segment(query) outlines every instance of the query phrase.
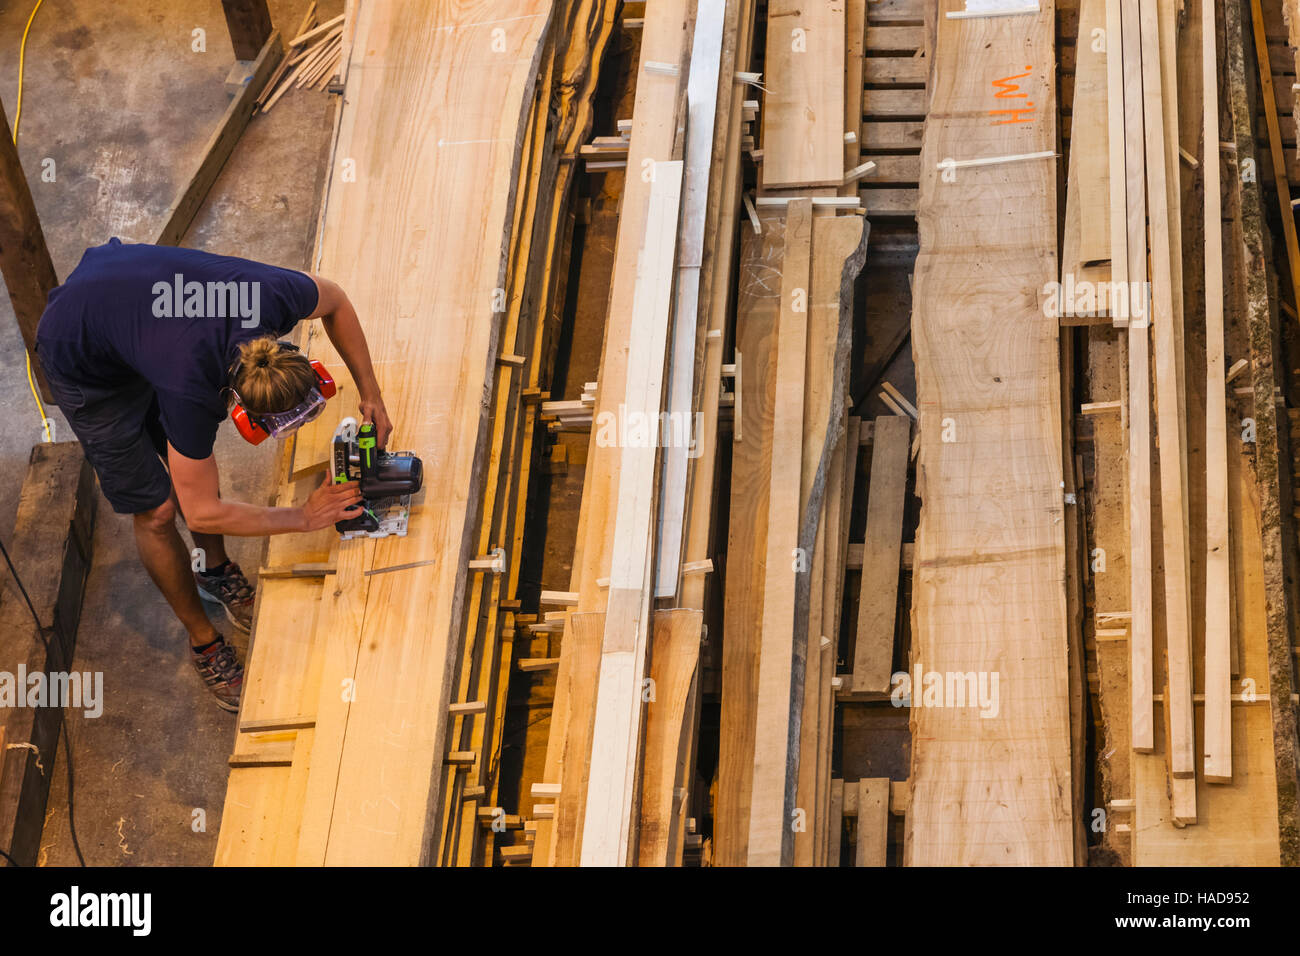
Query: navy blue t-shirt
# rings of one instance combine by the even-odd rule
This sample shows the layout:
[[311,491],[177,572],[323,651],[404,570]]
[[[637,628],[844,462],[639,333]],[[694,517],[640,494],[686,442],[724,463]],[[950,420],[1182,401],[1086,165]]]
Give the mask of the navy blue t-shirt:
[[254,338],[284,335],[316,309],[319,290],[307,274],[247,260],[180,248],[121,243],[116,237],[104,245],[87,249],[76,269],[50,295],[36,335],[41,364],[51,374],[72,383],[107,388],[147,381],[156,391],[164,430],[170,443],[185,456],[201,460],[211,454],[217,429],[227,413],[224,391],[239,344]]

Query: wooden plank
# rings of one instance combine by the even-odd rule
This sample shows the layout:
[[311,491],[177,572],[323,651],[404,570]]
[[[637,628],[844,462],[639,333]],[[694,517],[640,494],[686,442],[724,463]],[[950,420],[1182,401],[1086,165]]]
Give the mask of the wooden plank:
[[293,38],[290,42],[290,47],[297,47],[305,45],[312,41],[327,35],[339,28],[344,24],[346,16],[345,12]]
[[[886,90],[866,90],[863,94],[863,116],[869,118],[899,120],[907,118],[922,120],[927,112],[926,91],[918,89],[888,89]],[[765,165],[767,160],[765,151]]]
[[807,305],[811,276],[812,209],[810,200],[800,199],[787,205],[780,311],[776,334],[776,362],[764,590],[755,722],[755,741],[749,835],[748,865],[782,865],[789,861],[793,841],[787,818],[791,784],[789,763],[792,674],[791,636],[794,630],[795,553],[799,545],[799,515],[788,503],[799,499],[807,337]]
[[923,85],[926,81],[928,70],[928,63],[926,59],[911,55],[899,57],[869,57],[864,62],[864,82],[868,84],[897,86],[908,85]]
[[888,837],[890,820],[889,815],[891,784],[890,778],[862,778],[858,784],[857,821],[857,836],[855,865],[859,867],[882,867],[886,865]]
[[1078,255],[1081,262],[1090,263],[1111,260],[1110,239],[1109,135],[1107,116],[1108,80],[1105,52],[1092,49],[1096,43],[1093,31],[1104,27],[1106,20],[1106,0],[1081,0],[1079,7],[1078,59],[1074,88],[1075,104],[1072,118],[1076,135],[1072,140],[1071,159],[1078,164],[1078,196],[1080,228]]
[[865,49],[875,52],[914,52],[924,47],[924,31],[922,26],[892,25],[880,23],[873,18],[877,4],[872,2],[873,24],[866,34]]
[[[867,0],[845,0],[844,121],[843,129],[845,133],[858,131],[861,125],[866,27],[866,12]],[[843,165],[845,170],[850,170],[860,165],[861,144],[857,142],[845,142],[843,146]],[[854,188],[850,182],[840,186],[839,195],[853,195]]]
[[[1258,166],[1258,155],[1251,137],[1252,93],[1246,69],[1248,41],[1243,39],[1243,7],[1224,3],[1225,89],[1232,119],[1235,150],[1224,154],[1236,160],[1238,175],[1225,175],[1235,224],[1225,282],[1232,298],[1224,317],[1245,319],[1243,357],[1249,358],[1252,398],[1244,409],[1257,423],[1251,454],[1235,455],[1240,433],[1234,428],[1230,436],[1229,466],[1240,465],[1244,480],[1229,485],[1242,487],[1241,499],[1250,501],[1255,518],[1246,520],[1247,509],[1233,510],[1230,524],[1245,548],[1258,548],[1259,559],[1232,565],[1254,565],[1260,583],[1250,604],[1241,598],[1252,591],[1238,587],[1235,609],[1251,608],[1252,614],[1238,616],[1235,630],[1240,639],[1241,673],[1268,671],[1273,758],[1264,762],[1256,809],[1268,822],[1250,830],[1269,840],[1273,817],[1277,820],[1279,861],[1284,866],[1300,866],[1300,805],[1296,708],[1295,703],[1294,636],[1287,557],[1288,551],[1282,474],[1286,474],[1277,411],[1273,398],[1279,359],[1274,343],[1277,334],[1276,289],[1267,279],[1268,263],[1274,262],[1260,187],[1239,174],[1248,162]],[[1238,745],[1234,737],[1234,752],[1249,757],[1260,751]],[[1263,658],[1253,664],[1248,655],[1262,644]],[[1242,828],[1250,827],[1252,821],[1242,814]],[[1269,814],[1269,800],[1276,801],[1276,813]]]
[[653,696],[647,707],[644,769],[641,793],[638,856],[639,866],[676,866],[681,864],[673,855],[674,840],[672,831],[678,817],[676,810],[682,790],[690,782],[678,779],[681,752],[688,744],[684,736],[691,730],[687,718],[687,705],[696,676],[702,633],[703,611],[688,609],[676,609],[655,612],[651,670]]
[[[390,411],[402,430],[404,446],[424,458],[427,481],[445,492],[414,503],[407,537],[344,542],[339,548],[336,588],[325,590],[320,619],[330,624],[297,862],[416,864],[438,844],[427,826],[430,806],[436,807],[448,726],[452,662],[464,608],[465,574],[478,523],[470,502],[477,500],[491,410],[481,400],[499,352],[492,290],[502,287],[519,154],[519,126],[525,118],[552,4],[538,0],[520,6],[518,26],[505,34],[505,54],[493,50],[490,3],[413,11],[392,2],[367,3],[359,7],[355,53],[325,209],[318,269],[340,281],[362,314],[377,317],[369,339]],[[454,255],[411,241],[447,222],[474,222],[484,241],[459,244]],[[315,439],[326,443],[343,407],[298,435],[298,454]],[[416,304],[431,301],[430,283],[441,284],[457,276],[435,323]],[[408,227],[376,239],[366,224],[401,221]],[[309,351],[333,367],[338,357],[317,337]],[[343,177],[342,163],[355,161],[364,168],[354,182]],[[375,566],[406,569],[369,577],[363,571]],[[356,692],[353,700],[339,700],[344,679]],[[462,84],[463,75],[482,76],[483,82]],[[318,444],[308,460],[324,457]],[[411,219],[414,195],[420,213]]]
[[31,362],[43,400],[48,403],[54,403],[35,352],[36,330],[51,290],[59,284],[31,194],[4,109],[0,103],[0,272],[3,276],[16,320]]
[[[938,9],[931,110],[925,129],[918,220],[921,239],[913,285],[912,346],[917,368],[920,444],[917,490],[922,505],[914,559],[912,666],[941,674],[999,674],[1001,693],[996,717],[968,707],[925,707],[923,687],[913,688],[912,802],[906,825],[904,859],[907,865],[1069,865],[1074,862],[1063,513],[1058,326],[1042,310],[1035,293],[1056,277],[1056,164],[1050,160],[958,170],[954,183],[939,180],[940,160],[1036,153],[1056,148],[1053,34],[1056,9],[1047,2],[1036,15],[951,21],[942,14],[961,8],[957,0],[943,0]],[[1025,122],[992,124],[988,112],[1003,105],[991,83],[1010,70],[1015,63],[1020,90],[1034,105]]]
[[[1144,753],[1154,750],[1153,709],[1154,684],[1151,477],[1150,342],[1150,303],[1145,292],[1130,299],[1130,318],[1127,333],[1128,365],[1128,416],[1130,623],[1129,660],[1131,747]],[[1128,213],[1126,224],[1128,254],[1127,271],[1130,282],[1145,283],[1148,273],[1146,230],[1146,193],[1140,27],[1136,3],[1120,0],[1123,57],[1125,160]]]
[[[824,746],[832,735],[830,679],[834,661],[829,645],[825,600],[825,579],[842,572],[827,561],[832,535],[838,540],[841,516],[828,514],[830,488],[843,474],[842,463],[837,471],[835,452],[842,436],[847,394],[846,367],[851,334],[852,282],[865,258],[865,226],[858,217],[825,215],[813,219],[808,319],[805,345],[801,475],[798,513],[800,522],[799,548],[809,556],[799,583],[808,585],[804,597],[796,596],[798,620],[794,632],[795,641],[803,641],[803,676],[798,694],[803,698],[798,755],[789,761],[797,766],[796,804],[803,812],[803,830],[796,830],[793,863],[797,866],[815,865],[825,821],[824,799],[830,775],[829,754]],[[805,523],[809,514],[817,515],[814,529],[809,533]]]
[[718,86],[724,27],[725,3],[721,0],[701,0],[697,5],[687,92],[687,133],[682,191],[682,217],[673,314],[677,317],[672,329],[666,404],[670,433],[659,436],[664,445],[658,527],[659,548],[655,598],[676,596],[681,568],[687,492],[689,455],[693,452],[691,429],[678,427],[675,423],[691,422],[697,380],[696,355],[699,332],[699,301],[718,103]]
[[864,188],[859,193],[862,206],[865,210],[869,219],[910,217],[916,215],[918,204],[918,190],[910,188]]
[[[1206,493],[1205,636],[1203,770],[1208,782],[1229,782],[1232,777],[1231,651],[1232,635],[1230,591],[1231,581],[1229,528],[1223,257],[1220,169],[1220,151],[1213,147],[1205,149],[1202,163],[1204,176],[1206,388]],[[1203,120],[1203,143],[1216,144],[1220,142],[1216,5],[1214,0],[1201,0]]]
[[272,33],[272,23],[266,0],[222,0],[222,5],[236,60],[253,60],[257,57]]
[[557,675],[557,708],[553,709],[545,772],[548,781],[559,782],[560,788],[553,816],[553,839],[547,844],[548,854],[536,858],[537,865],[574,866],[578,863],[582,839],[595,707],[595,689],[599,674],[601,642],[604,626],[604,612],[579,612],[570,616],[561,647],[562,662]]
[[[43,629],[38,631],[27,604],[6,567],[0,590],[0,670],[7,674],[11,690],[22,696],[0,708],[0,741],[7,748],[4,771],[0,778],[0,846],[21,866],[36,866],[46,815],[46,806],[63,726],[64,704],[94,716],[95,707],[103,708],[103,681],[88,671],[74,671],[73,662],[86,578],[90,569],[94,520],[98,497],[94,476],[78,442],[40,443],[32,448],[19,499],[8,551]],[[16,686],[18,674],[68,674],[67,693],[77,695],[71,699],[45,700],[39,706],[30,700],[31,684]]]
[[764,599],[765,565],[774,408],[776,330],[781,302],[780,276],[784,254],[786,219],[772,212],[763,215],[761,233],[743,230],[736,310],[736,350],[745,370],[737,386],[742,393],[739,409],[745,441],[733,444],[724,603],[718,781],[714,830],[714,862],[720,866],[744,866],[748,858],[750,802],[755,740],[755,708]]
[[[583,865],[625,866],[629,861],[631,835],[635,814],[636,771],[643,713],[642,683],[646,675],[652,583],[651,551],[655,520],[654,491],[658,449],[650,441],[620,434],[619,489],[616,503],[610,578],[601,661],[581,857]],[[641,359],[628,367],[623,403],[629,415],[639,414],[654,422],[661,407],[683,171],[681,161],[656,163],[638,268],[629,352]]]
[[859,598],[852,687],[856,692],[884,692],[889,690],[894,652],[903,520],[911,442],[911,419],[900,416],[876,417],[867,505],[866,534]]
[[765,153],[760,178],[765,189],[801,186],[840,186],[842,179],[843,136],[845,0],[832,0],[807,6],[798,0],[771,0],[769,7],[765,70],[768,82],[762,113],[762,147]]
[[155,241],[156,245],[178,245],[181,241],[247,126],[262,91],[285,55],[279,32],[274,30],[257,55],[248,83],[230,104],[202,152],[202,159],[168,211]]
[[864,151],[882,150],[920,149],[922,140],[923,123],[919,121],[869,121],[862,122],[860,138],[861,147]]
[[828,852],[826,865],[836,867],[841,865],[842,842],[843,832],[843,806],[845,790],[845,783],[839,777],[831,780],[828,826]]
[[1182,345],[1172,271],[1172,213],[1170,207],[1170,167],[1177,173],[1177,160],[1168,164],[1169,135],[1177,130],[1166,130],[1165,102],[1162,96],[1162,60],[1166,55],[1159,24],[1165,10],[1157,11],[1156,0],[1138,0],[1141,39],[1152,278],[1152,311],[1157,424],[1160,446],[1160,486],[1167,657],[1169,661],[1171,764],[1174,777],[1194,775],[1188,527],[1184,397],[1179,361]]

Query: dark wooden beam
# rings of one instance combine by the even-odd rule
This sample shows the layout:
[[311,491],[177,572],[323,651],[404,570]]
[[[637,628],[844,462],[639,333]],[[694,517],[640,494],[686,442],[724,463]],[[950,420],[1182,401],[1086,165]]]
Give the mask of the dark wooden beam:
[[252,116],[257,98],[284,56],[283,45],[278,31],[272,31],[257,57],[247,84],[231,103],[205,148],[200,163],[169,209],[164,225],[156,240],[156,245],[176,245],[180,243]]
[[240,60],[253,60],[258,56],[272,32],[272,23],[266,0],[221,0],[236,58]]
[[[0,670],[16,675],[21,667],[29,674],[70,673],[85,586],[91,561],[94,519],[98,494],[93,473],[76,441],[35,445],[20,497],[10,553],[43,628],[40,632],[7,567],[0,566]],[[51,706],[11,706],[0,708],[0,737],[8,748],[0,756],[0,846],[21,865],[35,865],[46,814],[46,807],[61,727],[61,710]],[[92,704],[82,696],[83,711]]]
[[32,367],[45,402],[54,402],[34,351],[36,330],[50,291],[59,284],[46,244],[32,196],[25,177],[4,108],[0,103],[0,267],[25,345],[32,357]]

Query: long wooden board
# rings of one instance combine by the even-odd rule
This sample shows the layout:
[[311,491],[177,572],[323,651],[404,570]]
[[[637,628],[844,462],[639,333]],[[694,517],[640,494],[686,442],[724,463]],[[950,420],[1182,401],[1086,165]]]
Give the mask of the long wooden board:
[[[628,864],[636,812],[635,795],[643,712],[642,683],[646,676],[651,625],[652,560],[655,519],[655,479],[658,451],[653,432],[633,433],[634,425],[618,427],[620,481],[612,531],[613,547],[597,697],[581,858],[583,865],[621,865]],[[639,257],[628,351],[638,359],[628,367],[623,403],[629,422],[636,414],[655,424],[662,401],[683,169],[681,161],[657,162]]]
[[741,239],[740,274],[737,291],[736,359],[742,372],[737,388],[740,441],[733,442],[723,632],[718,786],[714,832],[714,861],[719,866],[744,866],[748,857],[750,797],[753,768],[756,692],[764,592],[771,440],[775,375],[775,334],[781,299],[781,264],[784,256],[785,218],[771,212],[761,216],[761,233],[744,230]]
[[[1001,864],[1068,865],[1073,862],[1071,786],[1058,330],[1037,299],[1056,271],[1056,163],[1050,159],[958,169],[953,182],[941,181],[938,162],[1053,151],[1055,147],[1054,3],[1043,3],[1038,14],[952,21],[942,14],[962,8],[958,0],[943,0],[938,12],[932,99],[925,129],[918,215],[920,246],[915,273],[912,339],[917,371],[921,442],[917,487],[922,506],[913,569],[913,669],[942,675],[971,673],[1000,681],[996,709],[965,706],[925,706],[925,686],[912,687],[912,798],[906,826],[906,861],[913,865]],[[993,81],[1025,73],[1016,79],[1024,121],[997,123],[989,111],[1006,108]]]
[[[551,13],[550,0],[526,0],[504,29],[492,2],[418,7],[378,0],[358,8],[355,44],[327,199],[317,269],[342,284],[364,318],[375,364],[396,429],[393,444],[423,457],[427,492],[413,502],[408,536],[339,545],[336,578],[322,598],[317,629],[322,654],[320,688],[296,862],[339,864],[416,864],[435,847],[429,824],[446,740],[449,684],[477,518],[478,482],[484,466],[499,322],[498,300],[510,247],[509,226],[519,159],[520,136]],[[340,417],[354,413],[347,382],[342,399],[296,439],[295,458],[304,465],[324,459],[329,434]],[[331,367],[343,367],[319,335],[308,348]],[[465,240],[449,246],[427,239],[453,230]],[[275,641],[259,619],[257,641]],[[405,568],[371,576],[365,572],[399,566]]]
[[852,683],[854,691],[883,693],[889,689],[894,650],[907,475],[911,444],[911,420],[904,416],[880,416],[875,419],[867,507],[867,522],[860,590]]
[[787,859],[792,843],[786,815],[790,777],[791,694],[796,574],[807,572],[810,556],[796,554],[799,544],[799,511],[790,504],[801,500],[800,493],[811,249],[813,225],[811,201],[799,198],[787,206],[779,320],[776,329],[776,362],[765,564],[763,584],[764,595],[755,714],[755,741],[750,815],[748,864],[777,866]]

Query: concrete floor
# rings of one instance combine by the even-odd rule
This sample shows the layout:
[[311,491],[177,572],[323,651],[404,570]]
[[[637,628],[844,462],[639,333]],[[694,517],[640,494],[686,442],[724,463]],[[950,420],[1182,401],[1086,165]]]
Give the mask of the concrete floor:
[[[116,236],[127,242],[152,242],[175,195],[194,169],[229,100],[224,84],[233,56],[219,0],[44,0],[28,42],[19,148],[58,275],[67,276],[85,249]],[[68,715],[74,752],[76,824],[82,851],[90,865],[211,864],[219,827],[236,719],[216,707],[188,663],[185,634],[137,561],[129,518],[118,517],[101,497],[94,553],[74,667],[104,673],[105,713],[98,720]],[[308,269],[334,114],[334,99],[325,93],[293,90],[266,116],[253,119],[183,245]],[[23,350],[7,297],[0,296],[0,412],[9,426],[0,432],[0,535],[9,541],[30,448],[40,437],[39,420],[26,381]],[[226,423],[216,444],[225,496],[260,504],[269,498],[275,448],[247,446]],[[19,41],[34,0],[0,0],[0,95],[12,123],[15,109]],[[66,772],[61,751],[56,761],[40,861],[53,865],[76,863],[68,831]],[[273,22],[286,35],[300,23],[308,0],[269,0]],[[264,539],[232,540],[230,551],[250,574],[259,566]],[[342,0],[320,0],[321,20],[342,13]],[[192,32],[205,30],[207,52],[192,52]],[[41,182],[45,159],[55,160],[55,182]],[[74,437],[54,409],[58,439]],[[223,619],[216,622],[227,636],[233,631]],[[242,649],[247,638],[233,632]]]

